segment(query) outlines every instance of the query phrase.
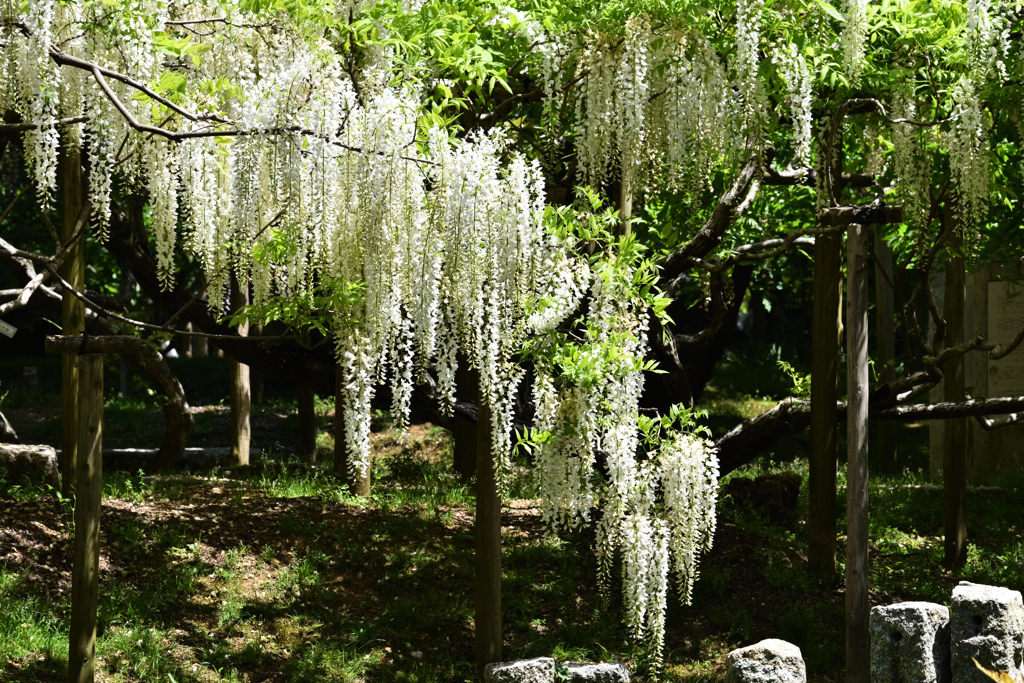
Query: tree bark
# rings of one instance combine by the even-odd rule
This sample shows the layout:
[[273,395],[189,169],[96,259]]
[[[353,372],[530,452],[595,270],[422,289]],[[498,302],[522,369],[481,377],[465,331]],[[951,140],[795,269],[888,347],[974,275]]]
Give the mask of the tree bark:
[[[70,497],[74,490],[74,479],[77,468],[78,441],[79,389],[78,356],[73,354],[62,354],[62,418],[61,491],[63,496]],[[80,150],[63,139],[58,158],[58,175],[60,179],[61,241],[67,244],[74,235],[75,225],[83,204],[84,196]],[[84,331],[85,311],[83,303],[68,291],[62,295],[62,333],[67,336],[80,334]],[[77,291],[85,291],[84,235],[70,249],[62,269],[62,275]]]
[[836,570],[836,525],[837,509],[836,476],[838,453],[837,395],[842,328],[840,308],[840,260],[842,241],[841,235],[821,235],[816,237],[814,249],[814,291],[812,309],[812,351],[810,429],[808,548],[808,565],[810,570],[832,575]]
[[867,242],[865,225],[851,224],[848,229],[847,302],[848,413],[847,428],[848,455],[847,488],[847,516],[848,520],[846,578],[846,683],[869,683],[868,524],[868,445],[867,441],[869,374],[868,370],[867,327]]
[[[477,471],[478,462],[477,455],[477,435],[478,423],[469,420],[463,416],[456,414],[451,421],[451,427],[453,442],[453,466],[463,482],[469,484]],[[479,384],[479,373],[469,367],[467,358],[460,358],[458,368],[456,372],[456,394],[459,399],[466,401],[478,402]]]
[[[249,464],[251,430],[250,425],[250,394],[249,367],[232,358],[229,362],[231,367],[231,437],[232,461],[235,466],[244,466]],[[233,313],[248,304],[248,294],[247,287],[240,283],[233,276],[231,286],[231,306]],[[247,336],[249,324],[247,320],[238,325],[237,331],[240,336]]]
[[495,463],[491,447],[491,409],[484,400],[479,405],[476,448],[477,454],[476,510],[474,525],[475,539],[475,644],[477,664],[481,674],[485,664],[502,661],[501,570],[501,503],[497,485]]
[[351,495],[356,496],[370,496],[371,484],[371,469],[369,466],[363,475],[354,474],[351,467],[350,454],[345,437],[345,426],[343,388],[344,384],[342,367],[336,367],[335,400],[334,445],[334,471],[348,488]]
[[137,364],[145,375],[149,384],[165,398],[163,409],[165,417],[166,428],[157,454],[156,465],[159,469],[170,469],[177,465],[187,446],[194,424],[194,419],[190,411],[181,383],[171,370],[160,353],[148,346],[142,345],[137,355],[128,358]]
[[[963,566],[966,561],[966,536],[967,420],[963,416],[945,420],[943,451],[943,471],[945,510],[944,566],[950,571]],[[946,322],[945,335],[945,347],[953,347],[963,342],[965,295],[965,269],[962,232],[954,226],[950,232],[949,245],[955,254],[947,261],[946,270],[943,316]],[[944,401],[962,401],[965,395],[965,385],[963,356],[945,361],[943,368]],[[956,220],[947,206],[944,216],[947,223]]]
[[68,671],[68,683],[92,683],[95,676],[95,652],[98,587],[99,538],[102,483],[103,355],[89,354],[80,357],[80,377],[79,458],[77,463],[74,541]]
[[[890,383],[896,379],[895,366],[895,329],[894,290],[890,283],[894,283],[893,262],[892,251],[882,234],[880,229],[874,233],[876,306],[877,320],[876,328],[877,350],[877,365],[881,369],[880,378],[883,384]],[[897,425],[887,421],[881,421],[876,426],[879,472],[893,474],[898,471],[896,432]]]

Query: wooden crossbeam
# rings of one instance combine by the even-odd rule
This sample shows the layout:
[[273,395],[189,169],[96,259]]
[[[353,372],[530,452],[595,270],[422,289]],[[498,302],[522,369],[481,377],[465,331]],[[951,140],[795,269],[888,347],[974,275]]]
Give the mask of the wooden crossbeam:
[[828,226],[855,224],[865,225],[898,223],[903,221],[903,206],[891,206],[883,204],[868,204],[866,205],[849,205],[825,208],[818,212],[818,219],[821,224]]
[[86,354],[103,353],[126,354],[137,354],[142,346],[142,340],[138,337],[127,335],[114,335],[86,336],[84,343],[82,334],[73,336],[48,336],[45,340],[45,349],[46,353],[63,354]]

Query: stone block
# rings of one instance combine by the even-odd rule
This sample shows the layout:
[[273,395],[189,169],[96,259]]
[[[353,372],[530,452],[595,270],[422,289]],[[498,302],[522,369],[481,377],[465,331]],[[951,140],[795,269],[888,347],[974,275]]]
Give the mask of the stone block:
[[768,639],[753,645],[730,652],[726,659],[726,683],[807,683],[806,669],[799,647],[779,639]]
[[588,664],[568,663],[566,666],[569,673],[569,683],[630,683],[631,679],[630,670],[620,663],[606,663]]
[[1020,592],[1004,588],[961,582],[953,591],[951,627],[952,635],[952,670],[954,683],[990,683],[989,679],[974,665],[973,658],[988,669],[1005,672],[1019,679],[1024,675],[1024,603]]
[[55,488],[59,487],[59,465],[56,451],[53,447],[45,445],[30,445],[0,444],[0,468],[7,470],[6,477],[11,483],[19,483],[23,476],[33,482],[49,484]]
[[908,602],[887,606],[879,606],[871,609],[869,625],[870,635],[870,680],[874,683],[900,683],[911,681],[922,683],[951,683],[950,654],[950,623],[949,609],[942,605],[924,602]]
[[533,659],[487,664],[484,671],[484,683],[554,683],[555,677],[555,664],[554,659],[547,657]]

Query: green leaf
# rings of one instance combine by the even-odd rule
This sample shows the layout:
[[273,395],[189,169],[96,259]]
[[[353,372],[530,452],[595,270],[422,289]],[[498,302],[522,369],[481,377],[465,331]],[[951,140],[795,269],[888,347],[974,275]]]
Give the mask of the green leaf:
[[825,0],[814,0],[818,6],[830,16],[839,21],[845,23],[846,21],[845,17],[834,7]]

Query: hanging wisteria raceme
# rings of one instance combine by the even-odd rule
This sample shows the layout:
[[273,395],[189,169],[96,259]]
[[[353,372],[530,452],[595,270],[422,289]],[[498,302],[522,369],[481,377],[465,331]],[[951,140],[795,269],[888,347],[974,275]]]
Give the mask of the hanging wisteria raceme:
[[[106,235],[113,187],[148,198],[161,282],[173,287],[176,250],[187,249],[203,267],[211,306],[220,314],[232,278],[251,285],[254,312],[283,299],[308,301],[326,291],[341,382],[346,442],[354,475],[369,467],[371,404],[376,386],[388,383],[396,422],[406,424],[416,382],[433,382],[446,408],[454,406],[456,369],[462,359],[480,373],[480,395],[493,412],[492,451],[502,487],[510,480],[513,414],[527,353],[533,372],[535,469],[543,516],[554,534],[590,523],[591,510],[602,507],[596,530],[601,582],[608,589],[613,562],[621,560],[628,629],[661,653],[668,585],[689,601],[701,554],[714,539],[718,465],[709,442],[671,423],[652,423],[640,414],[650,312],[636,290],[641,260],[625,240],[604,239],[606,252],[592,259],[579,251],[580,235],[553,226],[559,210],[547,208],[541,167],[513,148],[503,128],[456,137],[440,125],[425,124],[422,87],[389,45],[376,44],[349,61],[323,30],[290,20],[285,12],[244,10],[252,2],[123,0],[112,13],[102,4],[0,1],[0,108],[34,127],[24,133],[27,163],[44,207],[54,192],[59,145],[81,145],[87,159],[93,228]],[[620,29],[577,37],[542,35],[537,22],[515,9],[497,13],[493,21],[525,26],[531,44],[543,42],[538,57],[546,121],[554,131],[563,101],[572,104],[579,181],[595,186],[620,180],[631,193],[655,188],[699,194],[741,155],[766,149],[778,116],[792,119],[793,164],[811,164],[812,53],[788,43],[773,56],[786,88],[783,114],[773,112],[764,86],[772,66],[761,59],[764,0],[738,0],[732,47],[719,54],[723,37],[634,15]],[[981,221],[988,198],[987,129],[976,80],[964,78],[953,92],[957,113],[948,138],[955,190],[965,220]],[[895,186],[912,220],[923,221],[930,175],[918,132],[907,124],[893,124]],[[856,83],[864,60],[867,20],[866,0],[846,0],[842,45],[847,76]],[[969,33],[983,47],[979,61],[1006,54],[1003,26],[985,0],[971,0]],[[916,118],[915,96],[911,84],[891,102],[894,117]],[[51,50],[96,67],[57,66]],[[371,5],[360,0],[336,8],[350,18]],[[82,116],[81,136],[56,122]],[[823,164],[824,137],[818,137],[816,164]]]
[[767,97],[759,70],[763,0],[738,0],[736,12],[736,85],[741,97],[743,116],[743,135],[751,141],[755,150],[760,151],[762,146],[769,115]]
[[1014,3],[997,0],[968,0],[966,4],[967,14],[966,36],[969,49],[972,70],[987,75],[995,74],[1003,81],[1010,81],[1006,63],[1010,57],[1010,51],[1013,44],[1010,26],[1014,13]]
[[[535,426],[551,436],[537,448],[535,468],[543,516],[554,533],[589,523],[590,510],[601,500],[602,516],[596,527],[602,589],[608,590],[613,559],[621,556],[627,624],[634,639],[646,641],[659,661],[663,640],[667,587],[674,573],[683,601],[689,602],[699,554],[710,547],[714,529],[718,463],[708,442],[677,430],[642,447],[636,407],[643,388],[643,365],[647,350],[647,312],[630,300],[629,283],[636,274],[625,259],[599,265],[590,274],[587,312],[577,321],[582,343],[565,351],[551,337],[540,345],[550,353],[540,353],[532,392],[536,407]],[[596,483],[593,474],[599,455],[608,473],[607,482]],[[593,372],[577,373],[579,367],[593,367]]]
[[845,21],[840,38],[843,54],[843,68],[851,84],[855,87],[859,82],[864,67],[865,47],[867,42],[868,24],[867,10],[868,0],[844,0],[842,6],[843,14]]
[[953,89],[952,95],[958,116],[951,126],[948,142],[951,175],[954,181],[954,189],[957,200],[957,211],[962,225],[972,230],[978,227],[987,214],[989,193],[989,154],[986,143],[987,137],[987,121],[972,78],[964,76]]
[[653,110],[648,119],[654,122],[650,145],[664,150],[664,158],[671,172],[672,185],[696,193],[709,184],[712,167],[722,158],[728,157],[736,133],[739,111],[728,76],[716,52],[703,34],[693,39],[692,55],[688,55],[687,44],[681,40],[675,53],[667,52],[664,57],[668,66],[665,70],[664,95],[652,101]]
[[[623,37],[594,32],[584,44],[576,76],[582,81],[576,97],[576,144],[580,175],[594,188],[608,181],[624,181],[633,192],[664,187],[698,193],[709,181],[712,169],[747,147],[759,154],[765,146],[768,129],[773,125],[760,65],[762,0],[742,0],[737,4],[736,53],[730,74],[706,36],[697,32],[674,29],[661,34],[652,30],[646,16],[633,17],[626,23]],[[803,56],[793,51],[787,55],[798,160],[806,161],[810,154],[811,78]]]
[[779,64],[781,74],[787,85],[787,101],[794,131],[794,160],[801,167],[808,167],[811,161],[812,121],[812,84],[806,61],[794,44],[789,43],[775,53],[774,58]]
[[58,70],[48,55],[48,49],[53,41],[53,25],[61,6],[52,0],[42,0],[28,4],[28,13],[22,18],[28,36],[11,36],[12,57],[18,61],[16,82],[22,85],[14,100],[15,108],[24,120],[37,126],[24,134],[29,169],[34,181],[40,206],[48,207],[57,184],[57,155],[60,140],[57,126],[60,104],[60,91]]
[[[903,207],[905,220],[916,227],[923,228],[927,223],[930,201],[931,158],[925,153],[921,140],[922,130],[908,123],[891,123],[891,134],[893,145],[891,164],[895,178],[894,187],[897,200]],[[905,85],[894,92],[890,109],[892,117],[896,119],[917,120],[918,114],[912,86]]]

